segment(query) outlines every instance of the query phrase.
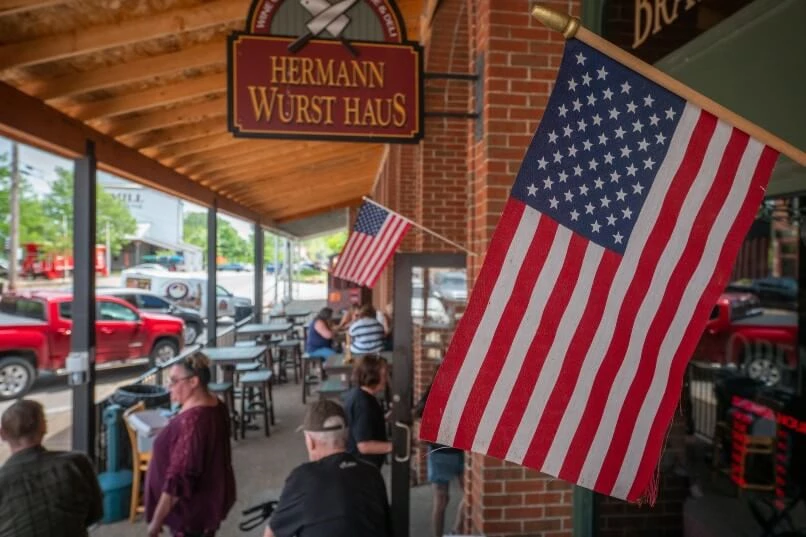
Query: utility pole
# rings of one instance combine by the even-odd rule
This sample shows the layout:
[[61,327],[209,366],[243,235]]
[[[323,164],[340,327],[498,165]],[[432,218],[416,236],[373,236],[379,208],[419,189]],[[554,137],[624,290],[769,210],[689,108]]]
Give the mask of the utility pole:
[[10,205],[10,219],[9,262],[8,270],[9,282],[9,290],[13,291],[17,290],[18,274],[19,226],[19,193],[20,179],[19,148],[17,143],[12,143],[12,157],[9,199]]

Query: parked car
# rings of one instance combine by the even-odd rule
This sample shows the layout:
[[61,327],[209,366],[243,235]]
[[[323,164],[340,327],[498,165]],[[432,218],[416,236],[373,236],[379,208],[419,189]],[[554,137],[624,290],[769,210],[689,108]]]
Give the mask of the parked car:
[[157,263],[144,263],[133,266],[129,270],[152,270],[168,272],[169,270],[164,265]]
[[[51,291],[32,291],[24,293],[4,295],[0,301],[0,400],[21,397],[29,391],[40,370],[58,371],[64,368],[70,348],[72,328],[72,294],[63,292]],[[159,314],[139,312],[123,300],[110,296],[97,296],[95,362],[99,365],[109,362],[133,359],[149,356],[156,361],[166,361],[177,355],[183,347],[184,322],[176,317]]]
[[449,272],[440,272],[435,275],[434,283],[432,287],[432,294],[440,299],[451,302],[466,302],[468,294],[467,291],[467,280],[465,272],[454,271]]
[[247,270],[246,266],[240,263],[227,263],[216,266],[218,271],[230,271],[241,272]]
[[726,289],[727,291],[752,293],[758,297],[762,307],[791,310],[797,310],[798,298],[798,284],[796,279],[784,277],[768,277],[750,280],[740,280],[729,284]]
[[762,309],[758,297],[749,293],[726,292],[722,294],[713,308],[705,330],[694,352],[695,359],[740,367],[751,378],[762,381],[771,386],[779,384],[784,378],[786,372],[797,370],[797,315],[793,312],[776,313]]
[[[205,319],[207,312],[207,274],[191,274],[174,272],[142,271],[128,269],[121,272],[121,287],[147,290],[167,299],[180,306],[197,310]],[[215,298],[218,317],[228,316],[240,320],[251,314],[253,310],[252,301],[248,298],[236,296],[221,285],[217,285]]]
[[151,313],[160,313],[180,318],[185,322],[184,341],[185,345],[193,344],[203,331],[205,326],[204,321],[199,311],[189,308],[180,306],[150,291],[132,288],[99,288],[96,294],[116,297],[125,301],[139,310]]

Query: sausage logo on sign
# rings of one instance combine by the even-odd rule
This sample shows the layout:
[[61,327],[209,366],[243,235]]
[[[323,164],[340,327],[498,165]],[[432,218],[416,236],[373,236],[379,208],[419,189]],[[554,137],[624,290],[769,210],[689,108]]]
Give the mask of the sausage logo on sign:
[[406,40],[405,26],[393,0],[254,0],[247,21],[246,32],[234,32],[229,38],[229,129],[236,137],[414,143],[423,136],[423,59],[421,45]]

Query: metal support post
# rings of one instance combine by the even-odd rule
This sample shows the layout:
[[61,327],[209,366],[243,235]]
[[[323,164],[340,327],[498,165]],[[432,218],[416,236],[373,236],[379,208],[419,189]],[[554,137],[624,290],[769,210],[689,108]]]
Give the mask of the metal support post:
[[292,244],[290,239],[286,239],[286,260],[287,280],[288,284],[287,303],[290,303],[293,299],[293,267]]
[[278,300],[278,283],[280,279],[279,256],[279,237],[276,235],[274,235],[274,257],[273,261],[274,265],[273,267],[274,289],[274,298],[273,302],[274,308],[277,308]]
[[254,321],[258,323],[262,321],[263,309],[264,285],[264,231],[260,224],[256,223],[255,225],[254,238],[254,308],[255,312],[254,317]]
[[217,204],[214,199],[212,206],[208,210],[207,235],[207,336],[208,346],[215,347],[217,336],[217,314],[218,310],[217,289],[217,281],[216,276],[217,272]]
[[[806,388],[806,327],[806,292],[806,258],[806,223],[799,218],[798,223],[800,239],[798,243],[797,256],[797,274],[798,286],[797,301],[798,323],[798,359],[795,383],[796,394],[800,397],[804,395]],[[803,214],[806,209],[806,196],[799,196],[797,200],[797,214]]]
[[74,171],[73,217],[73,252],[74,256],[72,316],[71,352],[67,360],[69,382],[73,387],[72,448],[85,453],[94,461],[95,452],[95,411],[94,406],[96,333],[95,266],[96,220],[96,163],[94,142],[87,141],[85,157],[75,160]]

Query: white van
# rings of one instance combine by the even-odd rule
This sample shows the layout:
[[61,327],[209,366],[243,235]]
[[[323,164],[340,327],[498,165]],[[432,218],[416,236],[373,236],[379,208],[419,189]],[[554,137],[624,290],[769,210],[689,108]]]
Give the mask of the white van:
[[[126,269],[121,272],[121,286],[131,288],[146,289],[165,297],[180,306],[197,309],[204,318],[207,313],[207,275],[197,275],[184,273],[135,269]],[[235,296],[221,285],[217,285],[216,297],[218,317],[234,317],[237,321],[251,313],[252,301],[247,298]]]

